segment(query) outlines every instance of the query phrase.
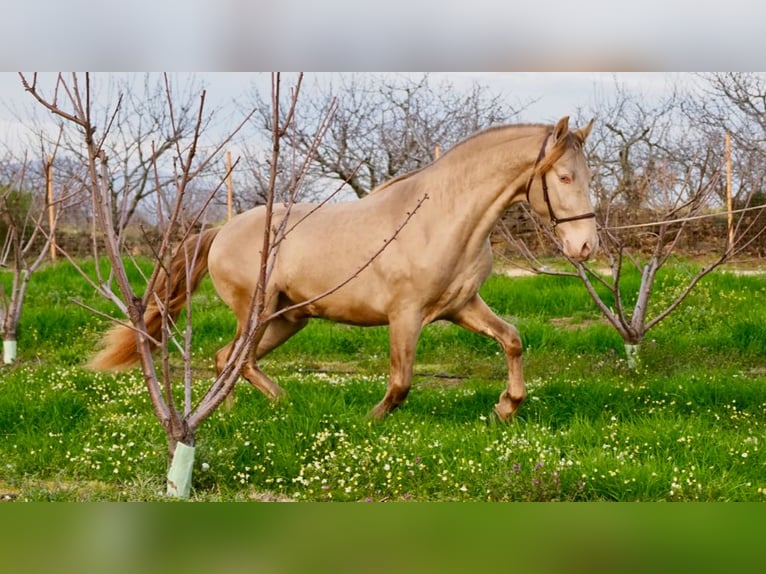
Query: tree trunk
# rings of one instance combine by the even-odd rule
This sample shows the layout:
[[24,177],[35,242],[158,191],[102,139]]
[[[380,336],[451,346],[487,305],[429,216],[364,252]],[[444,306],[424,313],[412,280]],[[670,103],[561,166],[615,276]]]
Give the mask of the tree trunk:
[[17,342],[14,336],[13,338],[7,338],[3,340],[3,363],[7,365],[14,363],[17,355]]
[[632,344],[625,341],[624,346],[628,365],[630,369],[635,369],[639,366],[640,362],[640,353],[641,343]]
[[168,463],[167,486],[167,495],[176,498],[185,499],[189,498],[192,476],[195,454],[195,438],[194,433],[185,423],[182,429],[168,432]]
[[171,455],[171,461],[167,476],[167,495],[174,498],[187,499],[189,498],[194,463],[195,447],[177,441]]

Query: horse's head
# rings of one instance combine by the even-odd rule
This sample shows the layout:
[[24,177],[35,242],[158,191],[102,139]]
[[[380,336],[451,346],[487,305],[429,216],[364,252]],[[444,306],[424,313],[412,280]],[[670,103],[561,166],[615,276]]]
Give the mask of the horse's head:
[[552,223],[555,231],[562,243],[562,249],[568,257],[577,261],[587,260],[598,248],[598,238],[594,214],[589,195],[590,174],[583,151],[584,143],[592,128],[593,120],[584,127],[573,131],[569,130],[568,117],[563,117],[555,126],[545,139],[526,188],[527,200],[538,215]]

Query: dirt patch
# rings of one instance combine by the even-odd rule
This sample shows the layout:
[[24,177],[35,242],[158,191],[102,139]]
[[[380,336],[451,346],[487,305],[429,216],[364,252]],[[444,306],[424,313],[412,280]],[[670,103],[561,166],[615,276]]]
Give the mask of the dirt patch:
[[502,270],[502,274],[511,277],[527,277],[535,275],[535,273],[529,270],[521,268],[515,267],[509,267]]
[[583,330],[595,325],[602,325],[606,324],[606,320],[602,318],[596,319],[587,319],[572,317],[563,317],[559,318],[552,318],[549,322],[553,325],[562,329],[574,331],[575,330]]
[[766,269],[724,269],[724,271],[732,273],[736,275],[743,276],[761,276],[766,275]]

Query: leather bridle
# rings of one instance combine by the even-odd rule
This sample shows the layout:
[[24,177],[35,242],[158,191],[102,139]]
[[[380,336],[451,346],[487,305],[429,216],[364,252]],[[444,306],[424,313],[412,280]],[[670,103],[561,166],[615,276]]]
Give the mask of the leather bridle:
[[[541,173],[542,188],[543,192],[543,197],[547,207],[553,228],[562,223],[594,218],[596,217],[595,212],[590,212],[575,216],[560,218],[556,217],[550,200],[546,176],[547,171]],[[549,132],[544,140],[541,148],[526,186],[526,197],[527,201],[531,206],[530,199],[530,191],[538,166],[545,155],[545,149],[552,132]]]

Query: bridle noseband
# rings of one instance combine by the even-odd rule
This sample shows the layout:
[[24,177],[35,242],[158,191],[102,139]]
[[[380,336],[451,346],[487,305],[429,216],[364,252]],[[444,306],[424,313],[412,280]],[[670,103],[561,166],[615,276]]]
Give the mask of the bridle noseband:
[[[590,212],[570,217],[556,218],[549,196],[547,181],[546,177],[547,171],[541,173],[542,186],[543,192],[543,197],[549,212],[550,220],[554,229],[558,224],[569,222],[593,218],[597,217],[594,212]],[[541,148],[526,186],[526,197],[527,201],[531,206],[530,199],[530,192],[537,168],[545,155],[545,149],[552,132],[548,132],[544,140]]]

